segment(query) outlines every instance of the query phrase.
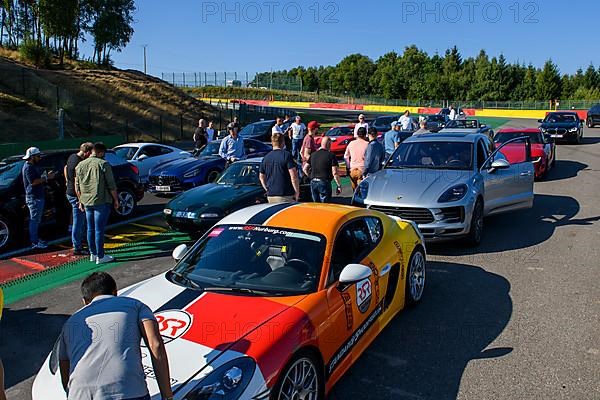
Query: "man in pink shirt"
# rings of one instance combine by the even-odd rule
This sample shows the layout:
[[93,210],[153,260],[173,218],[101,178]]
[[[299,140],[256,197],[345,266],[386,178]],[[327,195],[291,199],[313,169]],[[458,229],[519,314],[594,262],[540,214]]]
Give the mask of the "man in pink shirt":
[[368,145],[368,141],[366,139],[367,131],[364,127],[360,127],[357,131],[357,139],[349,143],[346,149],[344,157],[347,166],[349,166],[349,176],[351,181],[352,189],[355,190],[362,180],[365,163],[365,156]]

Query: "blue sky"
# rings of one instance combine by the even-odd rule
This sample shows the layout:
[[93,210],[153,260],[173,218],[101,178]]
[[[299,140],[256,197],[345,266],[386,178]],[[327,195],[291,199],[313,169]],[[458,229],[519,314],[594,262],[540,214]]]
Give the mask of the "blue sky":
[[[600,66],[600,43],[597,31],[600,2],[589,0],[572,0],[568,2],[556,0],[508,0],[408,1],[302,0],[213,1],[195,0],[137,0],[133,39],[121,53],[114,53],[113,58],[119,68],[143,69],[143,45],[148,44],[148,72],[158,76],[163,72],[250,72],[286,69],[300,65],[334,65],[350,53],[361,53],[375,59],[389,51],[401,52],[405,46],[414,44],[431,54],[437,51],[441,54],[448,48],[457,45],[464,56],[474,56],[483,48],[492,56],[503,52],[507,59],[541,66],[546,59],[552,58],[563,73],[574,73],[578,67],[586,68],[590,62]],[[91,55],[89,43],[83,48],[85,56]]]

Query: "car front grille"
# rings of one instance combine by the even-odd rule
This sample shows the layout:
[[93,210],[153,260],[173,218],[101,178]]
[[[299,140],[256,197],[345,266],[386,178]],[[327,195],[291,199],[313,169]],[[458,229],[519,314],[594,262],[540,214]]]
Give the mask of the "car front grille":
[[149,183],[156,186],[178,186],[180,185],[180,181],[178,177],[174,176],[165,176],[159,175],[161,176],[150,176],[149,179]]
[[398,217],[416,222],[418,224],[426,224],[433,223],[434,219],[433,215],[429,209],[421,208],[407,208],[397,207],[375,206],[370,206],[369,209],[379,211],[389,215],[397,216]]
[[567,129],[563,128],[548,128],[546,131],[546,133],[550,134],[554,134],[563,135],[567,133]]

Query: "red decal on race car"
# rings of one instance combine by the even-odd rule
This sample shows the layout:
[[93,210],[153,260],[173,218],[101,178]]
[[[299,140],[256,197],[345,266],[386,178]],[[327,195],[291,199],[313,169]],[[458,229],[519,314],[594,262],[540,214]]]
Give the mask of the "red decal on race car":
[[208,237],[216,237],[220,235],[224,230],[224,228],[214,228],[208,235]]
[[192,317],[186,312],[175,310],[167,310],[156,314],[155,316],[159,326],[160,333],[165,343],[168,343],[182,336],[192,326]]

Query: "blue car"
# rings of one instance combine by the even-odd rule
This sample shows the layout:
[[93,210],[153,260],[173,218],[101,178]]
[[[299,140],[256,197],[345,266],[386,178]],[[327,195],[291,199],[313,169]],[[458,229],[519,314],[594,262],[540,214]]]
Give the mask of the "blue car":
[[[216,140],[208,143],[196,156],[183,158],[167,162],[159,165],[151,170],[149,175],[148,192],[165,195],[175,195],[195,187],[208,183],[214,182],[219,176],[226,166],[226,161],[217,154],[222,140]],[[260,157],[265,155],[272,150],[271,146],[256,140],[250,139],[244,139],[244,145],[247,158]]]

